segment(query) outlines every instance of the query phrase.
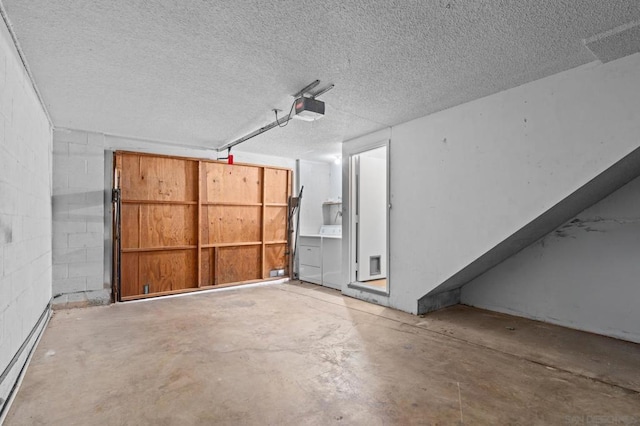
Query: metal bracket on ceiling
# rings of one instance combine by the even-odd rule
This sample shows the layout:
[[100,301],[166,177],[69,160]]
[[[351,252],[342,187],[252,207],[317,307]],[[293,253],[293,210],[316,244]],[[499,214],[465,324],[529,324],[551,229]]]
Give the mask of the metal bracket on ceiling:
[[302,96],[307,95],[312,98],[316,98],[332,89],[336,85],[331,84],[322,89],[315,92],[311,91],[320,84],[320,80],[316,80],[311,83],[296,93],[292,95],[294,99],[298,99]]
[[310,93],[310,97],[314,98],[314,99],[323,94],[334,88],[335,86],[334,84],[330,84],[324,88],[314,93]]
[[320,84],[320,80],[316,80],[311,83],[299,91],[292,95],[294,99],[296,99],[305,94],[310,94],[310,91]]
[[[280,118],[242,137],[216,148],[217,153],[225,150],[229,150],[233,147],[280,125],[285,124],[291,119],[291,112],[285,116]],[[315,92],[310,92],[320,84],[320,80],[315,80],[293,95],[294,101],[305,95],[314,99],[332,89],[336,85],[331,84]]]

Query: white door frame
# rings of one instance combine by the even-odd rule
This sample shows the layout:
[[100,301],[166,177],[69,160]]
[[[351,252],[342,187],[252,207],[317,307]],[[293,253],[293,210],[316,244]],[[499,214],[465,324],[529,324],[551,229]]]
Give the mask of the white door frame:
[[[390,142],[388,139],[358,149],[349,153],[348,163],[349,169],[348,175],[349,183],[349,233],[348,238],[349,244],[349,282],[348,287],[364,291],[388,296],[390,292],[391,275],[390,260],[390,188]],[[357,219],[356,214],[356,210],[358,199],[357,188],[355,180],[355,157],[361,154],[382,147],[386,147],[386,204],[387,208],[386,221],[386,264],[387,268],[386,281],[387,279],[386,291],[366,285],[366,282],[358,282],[356,272],[356,248],[357,244],[356,225]]]

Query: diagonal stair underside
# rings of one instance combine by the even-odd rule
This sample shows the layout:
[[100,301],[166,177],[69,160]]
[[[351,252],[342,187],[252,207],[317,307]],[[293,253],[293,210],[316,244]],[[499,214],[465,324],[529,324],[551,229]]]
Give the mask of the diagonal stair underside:
[[585,209],[596,203],[623,186],[640,175],[640,148],[637,148],[607,169],[595,177],[532,221],[526,224],[500,243],[454,274],[418,300],[418,314],[430,312],[448,306],[459,303],[461,287],[483,273],[502,262],[556,229]]

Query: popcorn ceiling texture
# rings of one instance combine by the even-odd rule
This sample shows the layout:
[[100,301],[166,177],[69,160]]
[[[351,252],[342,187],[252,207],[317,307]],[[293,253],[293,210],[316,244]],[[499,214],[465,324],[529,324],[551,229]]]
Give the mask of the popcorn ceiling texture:
[[291,157],[311,158],[326,152],[339,152],[339,142],[594,61],[582,40],[640,18],[640,3],[636,0],[583,0],[464,1],[458,0],[419,1],[375,0],[314,2],[309,0],[268,2],[244,1],[225,2],[183,1],[132,2],[127,0],[92,2],[73,0],[63,2],[2,0],[56,126],[204,146],[218,146],[274,120],[271,108],[289,110],[293,93],[316,78],[337,87],[322,97],[327,103],[327,117],[314,123],[292,122],[287,129],[275,129],[237,148]]

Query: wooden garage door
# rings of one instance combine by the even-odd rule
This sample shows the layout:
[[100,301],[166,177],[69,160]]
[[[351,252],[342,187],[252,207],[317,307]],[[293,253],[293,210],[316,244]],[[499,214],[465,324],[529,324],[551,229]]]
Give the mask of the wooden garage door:
[[240,164],[230,165],[215,161],[172,157],[117,151],[115,165],[120,194],[120,240],[115,244],[121,248],[114,258],[120,259],[120,279],[116,290],[120,300],[124,300],[239,284],[269,278],[273,270],[284,270],[287,276],[287,201],[291,190],[292,174],[290,170],[261,166]]

